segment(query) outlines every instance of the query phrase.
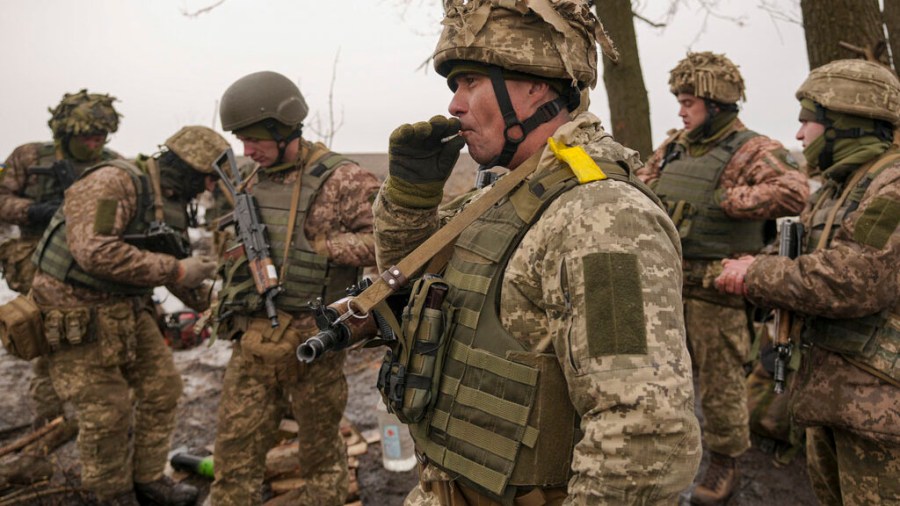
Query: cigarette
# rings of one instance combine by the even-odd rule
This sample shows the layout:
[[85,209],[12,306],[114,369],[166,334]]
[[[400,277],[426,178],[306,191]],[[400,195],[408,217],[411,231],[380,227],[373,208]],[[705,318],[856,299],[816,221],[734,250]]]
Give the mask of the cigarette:
[[443,138],[441,139],[441,143],[443,144],[448,142],[461,135],[458,131],[457,133],[451,135]]

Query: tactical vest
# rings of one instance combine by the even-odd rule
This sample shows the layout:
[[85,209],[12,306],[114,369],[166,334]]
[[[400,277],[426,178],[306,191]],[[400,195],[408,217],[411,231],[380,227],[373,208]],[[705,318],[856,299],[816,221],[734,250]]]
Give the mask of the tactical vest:
[[661,175],[654,189],[664,203],[678,230],[682,240],[683,258],[688,259],[722,259],[738,253],[758,252],[765,244],[764,230],[766,221],[736,220],[728,217],[715,200],[715,195],[722,173],[736,151],[758,134],[749,130],[743,130],[729,135],[704,155],[691,158],[683,145],[674,142],[670,144],[672,151],[667,153],[665,165],[661,169]]
[[[91,289],[101,292],[125,295],[147,295],[152,293],[153,287],[141,287],[96,277],[84,271],[75,261],[68,247],[65,217],[61,208],[53,217],[36,249],[33,259],[34,263],[44,272],[66,283]],[[137,209],[134,217],[121,235],[143,234],[155,219],[154,213],[153,194],[148,176],[135,165],[120,159],[116,159],[92,166],[83,172],[82,177],[102,167],[112,166],[124,171],[130,176],[137,191]]]
[[[24,190],[24,196],[37,202],[62,201],[64,197],[64,190],[61,186],[58,178],[51,174],[44,173],[38,174],[32,173],[26,170],[28,182]],[[44,143],[39,149],[39,157],[37,161],[32,167],[48,167],[57,161],[56,150],[54,143]],[[86,169],[98,163],[97,161],[83,162],[72,159],[70,161],[75,169],[75,178],[79,177]],[[25,225],[21,227],[23,236],[29,236],[40,237],[45,230],[42,226]],[[104,148],[101,153],[100,161],[112,160],[118,158],[113,152]]]
[[[480,217],[459,236],[443,279],[450,287],[443,304],[443,328],[440,348],[415,340],[417,352],[434,357],[437,364],[428,379],[416,375],[412,369],[379,380],[394,387],[384,393],[395,408],[404,395],[402,390],[431,389],[430,398],[435,399],[409,427],[417,448],[430,462],[470,487],[508,504],[522,488],[564,486],[570,477],[574,446],[581,438],[578,417],[569,399],[567,384],[555,354],[531,352],[502,326],[499,314],[500,287],[507,264],[528,230],[555,199],[579,184],[571,170],[566,167],[528,181]],[[635,185],[662,208],[661,204],[652,192],[615,163],[597,162],[609,178]],[[411,298],[408,308],[418,308],[427,295],[422,289]],[[404,326],[411,316],[404,312]]]
[[[832,319],[821,317],[807,318],[802,340],[830,351],[840,353],[852,362],[877,376],[891,378],[895,383],[900,381],[900,305],[866,317],[847,319]],[[811,200],[815,210],[805,225],[809,232],[805,250],[807,254],[814,252],[823,233],[829,215],[838,201],[843,187],[832,193],[820,188]],[[851,191],[835,215],[834,224],[840,224],[847,215],[856,210],[871,182],[886,168],[892,166],[891,162],[859,168],[868,172]],[[838,227],[832,226],[826,245],[830,243]],[[887,158],[883,154],[879,160]],[[897,158],[893,158],[892,162],[897,162]]]
[[[279,276],[284,275],[280,280],[283,290],[277,297],[276,304],[280,310],[293,313],[309,310],[308,303],[320,297],[325,301],[338,300],[346,295],[346,289],[358,281],[360,273],[359,267],[338,265],[330,261],[328,257],[316,253],[305,235],[304,228],[309,213],[321,187],[337,167],[351,161],[338,154],[329,152],[313,167],[306,168],[301,176],[301,191],[291,246],[287,255],[287,268],[283,271],[285,245],[290,214],[293,186],[271,180],[262,172],[253,188],[253,194],[259,207],[260,217],[267,230],[272,259]],[[223,269],[224,287],[220,294],[219,314],[222,318],[229,311],[249,315],[261,309],[262,301],[257,292],[247,264],[246,254],[234,259],[226,259]],[[228,249],[239,245],[233,237]]]

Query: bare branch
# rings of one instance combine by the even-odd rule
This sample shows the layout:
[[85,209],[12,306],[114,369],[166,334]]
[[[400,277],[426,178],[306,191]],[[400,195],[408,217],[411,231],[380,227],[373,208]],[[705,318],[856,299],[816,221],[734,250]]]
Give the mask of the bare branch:
[[334,111],[334,87],[336,80],[336,72],[339,59],[340,49],[339,49],[333,61],[332,76],[329,89],[328,102],[328,124],[327,128],[322,128],[322,120],[318,112],[317,112],[309,126],[310,130],[318,136],[326,146],[331,147],[336,134],[342,127],[344,123],[343,118],[343,106],[340,118],[336,123]]
[[192,12],[188,11],[185,8],[181,9],[182,15],[193,18],[209,12],[213,10],[223,4],[227,0],[218,0],[218,1],[208,6],[204,7]]
[[637,12],[633,11],[632,10],[632,14],[634,18],[639,20],[645,23],[654,28],[664,28],[667,26],[666,23],[660,22],[654,22],[645,17]]

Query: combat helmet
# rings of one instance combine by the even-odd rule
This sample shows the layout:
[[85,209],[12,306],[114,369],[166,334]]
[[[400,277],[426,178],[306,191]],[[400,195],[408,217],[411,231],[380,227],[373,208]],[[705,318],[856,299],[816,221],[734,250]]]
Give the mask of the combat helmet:
[[85,88],[74,94],[66,93],[60,103],[54,108],[48,109],[51,114],[51,119],[47,122],[56,139],[63,139],[70,136],[87,135],[98,133],[112,133],[117,131],[120,115],[112,105],[116,98],[106,94],[89,94]]
[[195,170],[201,173],[213,173],[212,163],[231,145],[219,134],[206,126],[185,126],[165,141],[165,146],[173,153]]
[[743,79],[736,65],[724,55],[710,52],[689,52],[670,72],[669,86],[672,94],[686,93],[722,104],[735,104],[739,101],[745,101],[745,87]]
[[[860,59],[845,59],[832,61],[812,70],[796,92],[796,97],[806,111],[801,111],[801,119],[810,119],[824,126],[825,145],[818,157],[818,167],[828,168],[833,162],[835,140],[874,136],[886,142],[892,142],[894,128],[900,125],[900,81],[894,73],[882,64]],[[864,129],[859,126],[860,120],[841,120],[843,115],[873,121]],[[853,123],[857,126],[848,129],[844,123]]]
[[[599,19],[595,15],[585,0],[446,0],[442,32],[433,55],[435,71],[448,79],[448,84],[454,89],[454,68],[479,65],[490,78],[506,123],[505,136],[506,141],[502,153],[487,166],[508,164],[520,144],[531,130],[553,118],[563,109],[574,110],[579,106],[581,91],[595,86],[597,81],[597,42],[608,57],[616,61],[617,54]],[[513,110],[505,83],[505,77],[516,76],[552,82],[560,93],[560,97],[545,104],[530,118],[519,120]],[[510,132],[515,126],[522,131],[521,136],[513,137]]]

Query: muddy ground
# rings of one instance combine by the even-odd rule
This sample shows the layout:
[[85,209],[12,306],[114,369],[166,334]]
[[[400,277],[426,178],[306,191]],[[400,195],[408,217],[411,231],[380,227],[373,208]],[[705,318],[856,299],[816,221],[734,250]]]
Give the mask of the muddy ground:
[[[186,446],[190,451],[203,454],[212,445],[215,431],[215,416],[224,371],[230,352],[229,343],[217,342],[211,347],[203,345],[195,349],[175,352],[176,363],[184,378],[185,393],[180,405],[178,422],[171,447]],[[802,456],[794,460],[789,466],[779,469],[773,466],[771,455],[754,448],[741,457],[739,464],[742,472],[741,485],[729,505],[756,505],[760,504],[787,505],[816,505],[810,489]],[[377,399],[373,386],[381,356],[379,349],[352,352],[345,368],[350,385],[350,398],[346,416],[361,431],[376,428],[375,408]],[[361,458],[358,474],[362,504],[383,506],[400,505],[406,492],[415,485],[415,471],[394,474],[382,468],[380,445],[372,444]],[[0,430],[30,422],[32,416],[28,405],[27,392],[31,372],[29,364],[12,358],[0,349]],[[54,454],[55,474],[53,484],[77,489],[79,471],[74,443],[70,442]],[[91,503],[73,492],[66,495],[20,503],[7,503],[0,495],[0,504],[75,505]],[[0,445],[4,445],[27,431],[23,429],[3,436]],[[202,488],[204,497],[210,481],[196,477],[189,480]]]

